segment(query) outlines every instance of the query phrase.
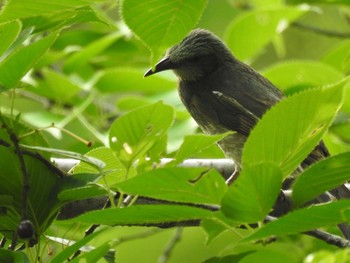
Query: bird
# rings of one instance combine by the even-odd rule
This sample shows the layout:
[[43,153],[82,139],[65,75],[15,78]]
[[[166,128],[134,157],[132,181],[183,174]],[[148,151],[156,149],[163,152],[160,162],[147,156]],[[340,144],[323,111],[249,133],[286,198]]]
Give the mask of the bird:
[[169,49],[166,56],[156,64],[155,69],[147,70],[145,77],[168,69],[172,69],[179,79],[179,94],[182,101],[188,111],[204,132],[208,134],[217,134],[232,131],[236,131],[218,143],[226,156],[234,160],[237,169],[241,170],[241,157],[244,144],[251,130],[266,111],[283,98],[283,93],[269,81],[250,67],[236,59],[222,41],[209,31],[202,29],[194,29],[180,43]]
[[[227,157],[233,159],[238,173],[242,168],[242,151],[245,143],[251,131],[265,113],[269,109],[285,98],[284,94],[271,82],[251,67],[236,58],[222,40],[208,30],[202,29],[194,29],[179,43],[170,48],[163,59],[145,73],[145,77],[166,70],[172,70],[179,79],[178,90],[182,102],[190,114],[205,134],[219,134],[231,131],[235,132],[218,142],[220,147]],[[299,169],[304,169],[316,162],[325,158],[330,155],[324,143],[320,142],[301,164]],[[337,198],[350,197],[350,191],[343,185],[330,192]]]
[[[236,173],[230,177],[234,178],[231,183],[237,178],[242,168],[241,158],[244,145],[251,131],[267,110],[285,98],[284,94],[270,81],[248,65],[235,58],[229,49],[222,40],[208,30],[202,29],[194,29],[179,43],[169,49],[164,57],[154,67],[149,69],[144,75],[146,77],[165,70],[172,70],[179,79],[178,90],[182,103],[204,133],[211,134],[220,134],[231,131],[235,131],[218,142],[220,147],[227,157],[234,161],[236,168]],[[300,165],[294,174],[298,174],[312,164],[330,156],[329,152],[322,140],[319,143]],[[344,185],[340,185],[335,189],[316,198],[315,203],[327,202],[333,199],[350,198],[350,190]],[[344,223],[338,225],[345,238],[350,240],[350,227]],[[291,183],[287,179],[286,187],[290,187]]]
[[[182,101],[188,111],[203,131],[208,134],[216,134],[233,131],[236,132],[218,143],[226,156],[234,160],[239,171],[242,167],[241,163],[242,151],[245,142],[251,131],[267,110],[284,98],[283,93],[268,80],[252,68],[234,57],[223,41],[209,31],[202,29],[195,29],[190,32],[180,43],[169,49],[165,57],[156,64],[154,69],[150,69],[145,73],[145,77],[169,69],[173,70],[179,79],[179,94]],[[322,141],[316,148],[303,162],[302,166],[306,167],[330,154]]]

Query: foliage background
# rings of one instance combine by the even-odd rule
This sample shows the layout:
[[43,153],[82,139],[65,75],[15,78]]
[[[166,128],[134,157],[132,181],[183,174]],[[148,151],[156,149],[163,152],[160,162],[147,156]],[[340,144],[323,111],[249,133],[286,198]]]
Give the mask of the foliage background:
[[[40,0],[12,0],[3,3],[0,18],[1,51],[0,64],[0,105],[2,114],[13,116],[20,114],[20,121],[30,127],[28,131],[38,129],[47,143],[25,143],[39,146],[85,154],[91,150],[83,143],[63,130],[67,130],[93,143],[92,150],[88,155],[102,159],[114,173],[104,179],[96,179],[89,192],[79,193],[86,197],[91,196],[102,190],[95,185],[102,185],[110,195],[126,173],[131,177],[151,169],[151,163],[145,160],[146,154],[153,162],[162,157],[195,158],[224,158],[223,154],[213,142],[219,138],[203,143],[200,151],[182,155],[177,152],[185,136],[200,132],[179,100],[176,88],[177,82],[172,73],[167,72],[144,79],[142,74],[162,56],[166,49],[180,40],[193,28],[197,27],[209,29],[225,41],[237,57],[249,64],[267,77],[288,95],[310,88],[334,84],[343,79],[350,72],[350,10],[348,1],[255,0],[221,0],[195,1],[127,0],[123,2],[106,0],[52,1]],[[182,230],[177,229],[151,230],[145,227],[118,227],[110,227],[91,241],[88,245],[106,249],[115,249],[117,262],[161,262],[168,243],[181,232],[181,237],[166,259],[170,262],[220,262],[253,262],[257,260],[268,262],[344,262],[349,259],[347,250],[340,250],[321,241],[298,234],[283,236],[269,245],[244,243],[236,243],[240,238],[229,231],[225,231],[213,239],[200,227],[187,227]],[[340,112],[327,133],[321,134],[332,154],[349,152],[349,123],[350,104],[349,93],[346,89]],[[81,240],[88,225],[81,222],[55,220],[44,233],[48,235],[73,240]],[[29,257],[39,251],[43,261],[49,261],[61,252],[64,245],[41,237],[41,249],[35,248],[24,252]],[[140,132],[125,119],[119,117],[148,105],[152,114],[148,116],[143,109],[138,113]],[[131,157],[123,145],[113,144],[113,136],[124,137],[127,142],[136,141],[132,150],[139,153]],[[143,121],[150,117],[159,127],[158,133],[143,135]],[[82,165],[75,169],[75,174],[91,172],[98,174],[96,169],[88,165]],[[61,200],[74,200],[78,197],[61,196]],[[136,159],[141,163],[135,168],[131,165]],[[107,250],[101,249],[98,258],[103,256]],[[168,107],[163,104],[152,104],[162,100]],[[63,157],[53,150],[53,156]],[[113,152],[106,148],[98,148],[109,145]],[[286,120],[279,125],[290,125]],[[190,148],[191,142],[182,148]],[[46,186],[38,181],[38,187]],[[123,239],[135,235],[135,239]]]

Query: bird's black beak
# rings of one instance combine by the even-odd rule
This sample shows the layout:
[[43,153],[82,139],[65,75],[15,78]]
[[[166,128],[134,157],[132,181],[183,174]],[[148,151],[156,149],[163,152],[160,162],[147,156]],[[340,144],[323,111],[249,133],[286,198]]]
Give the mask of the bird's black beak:
[[159,72],[167,70],[172,69],[174,68],[174,64],[169,60],[169,57],[166,57],[162,59],[155,65],[154,69],[152,68],[149,69],[144,75],[144,77],[146,77]]

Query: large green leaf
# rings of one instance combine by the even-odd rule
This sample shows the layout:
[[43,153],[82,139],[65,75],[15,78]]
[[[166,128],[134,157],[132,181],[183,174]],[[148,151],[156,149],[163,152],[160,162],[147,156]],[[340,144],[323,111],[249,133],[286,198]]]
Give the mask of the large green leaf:
[[[28,212],[27,218],[32,221],[38,234],[41,234],[47,227],[52,217],[57,211],[59,204],[60,204],[57,198],[59,177],[53,170],[40,160],[31,156],[25,155],[24,157],[26,169],[29,177],[29,185],[30,185],[27,203],[28,207],[27,214]],[[3,195],[12,196],[13,200],[12,204],[7,206],[7,211],[5,215],[0,216],[0,227],[2,234],[12,239],[11,233],[16,230],[21,218],[22,208],[22,198],[23,184],[23,175],[17,155],[10,148],[0,147],[0,171],[1,169],[0,178],[1,182],[0,187],[0,193]]]
[[12,251],[7,249],[1,248],[0,249],[0,261],[3,262],[23,263],[30,263],[30,261],[28,257],[24,252],[18,251]]
[[322,61],[326,63],[343,72],[349,72],[350,68],[350,40],[346,40],[341,42],[329,51],[322,59]]
[[56,71],[47,69],[44,69],[43,72],[44,77],[46,86],[45,85],[46,90],[45,91],[49,93],[51,98],[53,98],[58,101],[63,102],[67,102],[69,101],[81,91],[82,91],[82,88],[76,84],[71,81],[68,77],[68,76],[61,74]]
[[164,104],[161,101],[145,107],[139,108],[120,117],[113,123],[110,129],[109,136],[110,148],[118,152],[118,157],[124,160],[129,161],[144,155],[148,151],[164,136],[165,136],[168,129],[172,123],[174,118],[174,111],[172,107]]
[[312,166],[303,173],[298,176],[293,187],[293,204],[296,206],[302,205],[304,203],[314,198],[328,190],[333,189],[340,185],[345,183],[350,180],[350,153],[345,153],[330,157],[327,159],[317,163]]
[[229,47],[237,58],[241,60],[247,60],[252,58],[258,54],[266,44],[270,42],[277,34],[282,32],[286,27],[290,23],[297,19],[307,11],[305,8],[295,7],[281,7],[283,8],[269,9],[264,9],[248,12],[234,19],[234,20],[227,28],[225,39]]
[[348,4],[349,6],[350,2],[347,0],[290,0],[290,3],[293,4],[304,4],[306,3],[313,4],[317,5],[315,4]]
[[102,233],[107,229],[103,229],[89,235],[78,241],[73,244],[71,244],[64,249],[64,250],[60,252],[53,258],[52,258],[50,262],[53,263],[60,263],[65,261],[72,255],[82,247]]
[[22,19],[23,23],[26,27],[34,27],[36,32],[51,31],[58,30],[69,27],[74,24],[81,24],[85,22],[98,22],[109,26],[113,26],[112,25],[99,10],[90,6],[85,6],[74,9],[64,10],[52,13],[42,13],[37,16],[32,16]]
[[73,9],[91,4],[103,1],[101,0],[77,0],[73,1],[69,0],[58,0],[54,1],[48,0],[33,0],[29,1],[23,0],[11,0],[4,6],[0,16],[0,21],[12,20],[19,18],[25,18],[35,16],[40,16],[43,14],[58,13],[56,12]]
[[73,222],[78,222],[92,224],[119,225],[147,225],[171,222],[177,222],[200,219],[211,217],[212,212],[199,208],[180,205],[157,205],[153,206],[149,205],[136,205],[131,207],[121,208],[112,208],[96,211],[89,212],[68,221]]
[[244,147],[242,160],[243,166],[266,162],[272,163],[280,167],[284,176],[290,175],[315,147],[329,126],[333,119],[341,104],[343,92],[343,86],[345,81],[331,87],[325,88],[312,89],[304,91],[284,99],[265,114],[261,120],[252,131]]
[[130,194],[151,197],[157,199],[177,202],[181,202],[205,204],[220,204],[222,197],[226,191],[227,187],[223,178],[217,171],[213,170],[208,171],[204,168],[163,168],[154,170],[138,176],[117,185],[120,191]]
[[0,33],[2,41],[1,40],[0,47],[0,56],[2,56],[5,51],[13,44],[17,37],[21,29],[22,25],[19,20],[14,20],[7,23],[4,23],[0,24]]
[[180,163],[186,159],[189,158],[195,154],[207,148],[225,137],[231,133],[227,133],[218,135],[213,135],[199,134],[189,135],[184,138],[184,140],[176,154],[174,158],[174,161],[169,164],[174,165],[175,165]]
[[121,182],[125,180],[126,172],[126,168],[116,156],[114,152],[110,148],[104,147],[99,147],[92,150],[85,154],[85,156],[98,159],[105,163],[105,167],[100,171],[93,166],[83,162],[81,162],[73,168],[73,174],[84,173],[100,173],[104,178],[99,181],[99,183],[103,184],[107,183],[110,186],[117,183]]
[[[98,262],[99,260],[100,259],[107,255],[110,252],[112,252],[114,258],[115,251],[110,249],[118,242],[116,240],[113,240],[105,242],[103,244],[86,253],[81,254],[77,257],[70,261],[71,263],[90,262]],[[115,262],[113,259],[112,261],[108,261],[111,262]]]
[[122,7],[122,13],[124,20],[130,29],[146,44],[153,54],[153,64],[158,58],[159,54],[164,47],[168,47],[180,41],[197,23],[207,3],[207,0],[189,0],[185,1],[179,0],[150,0],[146,1],[132,0],[124,0]]
[[306,88],[323,86],[327,84],[335,83],[343,79],[344,75],[339,71],[335,68],[324,63],[315,61],[289,61],[287,62],[283,62],[272,66],[264,71],[263,75],[267,78],[279,88],[288,94],[293,93]]
[[82,65],[86,64],[89,60],[103,51],[111,45],[123,35],[119,32],[115,32],[105,36],[91,43],[82,49],[78,52],[75,53],[65,61],[64,66],[64,70],[67,72],[71,72],[75,70],[80,68]]
[[60,191],[58,195],[58,199],[63,202],[78,200],[104,195],[106,196],[109,192],[107,190],[95,183],[101,178],[101,175],[99,174],[79,173],[81,174],[75,174],[68,176],[64,177],[60,182]]
[[276,200],[281,187],[282,179],[281,171],[274,165],[267,163],[256,165],[245,165],[244,168],[237,178],[228,190],[222,200],[222,212],[228,217],[233,219],[238,222],[251,223],[262,221],[270,211]]
[[303,209],[294,211],[274,221],[268,223],[264,226],[251,235],[246,238],[245,237],[245,241],[250,241],[267,237],[273,235],[281,235],[294,234],[312,230],[322,227],[324,227],[332,225],[336,225],[347,221],[343,213],[344,211],[349,210],[350,206],[350,201],[348,200],[335,201],[336,202],[313,206],[308,208]]
[[40,58],[48,49],[53,43],[56,39],[58,35],[57,33],[53,33],[48,36],[41,39],[29,45],[24,47],[16,52],[12,54],[3,61],[0,65],[0,84],[7,88],[14,88],[21,79]]

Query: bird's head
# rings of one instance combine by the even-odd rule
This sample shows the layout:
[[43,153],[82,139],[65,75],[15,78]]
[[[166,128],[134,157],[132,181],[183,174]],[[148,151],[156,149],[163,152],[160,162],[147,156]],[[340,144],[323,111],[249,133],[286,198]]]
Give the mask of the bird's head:
[[201,29],[197,29],[192,31],[178,44],[169,49],[165,57],[156,64],[154,69],[150,69],[145,73],[145,77],[161,71],[172,69],[181,80],[188,81],[197,81],[204,77],[209,75],[221,66],[225,62],[233,58],[230,52],[222,41],[217,37],[208,31]]

